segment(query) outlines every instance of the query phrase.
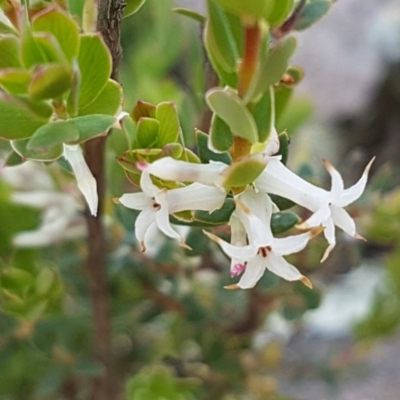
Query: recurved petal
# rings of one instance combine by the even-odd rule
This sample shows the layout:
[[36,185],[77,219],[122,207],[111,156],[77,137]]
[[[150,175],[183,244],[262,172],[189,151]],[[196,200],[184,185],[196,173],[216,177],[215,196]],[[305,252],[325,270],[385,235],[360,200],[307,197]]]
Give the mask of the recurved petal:
[[146,250],[145,243],[145,237],[146,233],[149,228],[155,221],[156,209],[145,209],[140,213],[136,219],[135,224],[135,234],[138,241],[140,245],[142,253]]
[[98,202],[97,185],[96,181],[91,172],[86,162],[81,149],[79,145],[64,145],[64,157],[68,160],[75,175],[77,181],[78,187],[84,196],[89,207],[90,211],[93,216],[97,215]]
[[169,190],[167,194],[167,201],[169,205],[170,213],[174,213],[187,210],[202,210],[211,212],[221,207],[226,197],[226,193],[225,190],[215,187],[205,185],[198,183],[194,183],[190,185],[182,188]]
[[242,261],[242,263],[252,260],[257,254],[258,248],[252,245],[242,246],[234,246],[220,238],[206,231],[203,231],[209,238],[219,244],[224,252],[231,258]]
[[145,171],[143,171],[140,178],[140,186],[143,192],[147,197],[151,198],[155,196],[160,190],[160,189],[155,186],[151,180],[149,173]]
[[332,218],[331,218],[326,221],[324,235],[329,245],[325,251],[321,261],[322,262],[326,260],[330,253],[334,248],[336,244],[335,230],[335,226],[334,222]]
[[340,198],[335,201],[334,204],[339,207],[344,207],[350,204],[356,200],[361,196],[365,189],[368,178],[369,171],[376,157],[373,157],[366,167],[361,177],[357,183],[350,187],[344,190]]
[[331,176],[331,193],[332,199],[338,199],[341,195],[342,194],[344,189],[344,185],[343,180],[339,172],[335,169],[331,163],[326,160],[323,160],[323,163],[328,172]]
[[240,289],[249,289],[254,287],[259,280],[263,275],[265,271],[266,265],[266,259],[260,256],[258,256],[248,263],[242,276],[237,285]]
[[126,194],[123,194],[118,200],[118,202],[128,208],[134,209],[137,210],[143,210],[148,208],[152,208],[153,204],[153,201],[147,196],[143,193],[130,193]]
[[221,186],[223,178],[221,176],[222,171],[229,166],[220,162],[211,162],[208,164],[198,164],[177,160],[170,157],[164,157],[152,163],[140,162],[136,164],[138,169],[147,172],[164,180],[177,181],[199,182],[200,183],[211,186]]

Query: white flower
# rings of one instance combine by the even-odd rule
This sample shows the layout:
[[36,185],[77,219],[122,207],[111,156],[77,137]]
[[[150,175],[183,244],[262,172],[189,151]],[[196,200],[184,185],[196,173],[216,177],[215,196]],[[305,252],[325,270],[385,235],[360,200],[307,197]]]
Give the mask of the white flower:
[[362,194],[367,183],[368,173],[374,159],[369,162],[358,182],[349,188],[345,189],[341,176],[337,170],[328,162],[324,160],[324,165],[331,176],[332,180],[331,190],[327,191],[321,188],[315,186],[304,180],[288,169],[280,161],[278,157],[272,157],[263,173],[255,180],[254,184],[257,189],[267,193],[278,195],[291,200],[303,207],[308,209],[314,213],[310,218],[298,226],[300,229],[307,229],[321,225],[325,228],[324,233],[329,245],[322,258],[321,262],[327,258],[330,252],[335,246],[336,242],[335,235],[335,226],[337,226],[350,235],[356,238],[363,238],[356,233],[356,229],[354,221],[343,208],[358,199]]
[[78,187],[84,196],[89,207],[90,211],[93,216],[97,215],[98,202],[97,185],[96,181],[91,172],[88,166],[82,153],[81,147],[78,145],[64,145],[64,156],[70,164],[73,171],[75,175],[77,181]]
[[[322,231],[321,227],[303,234],[281,238],[274,238],[270,226],[273,204],[269,196],[261,192],[256,193],[253,188],[249,188],[237,197],[236,202],[237,206],[233,218],[231,227],[232,231],[231,244],[208,232],[204,233],[220,245],[223,251],[232,259],[231,268],[231,274],[236,275],[245,268],[244,273],[238,283],[226,288],[240,288],[245,289],[254,287],[264,273],[266,269],[287,280],[292,281],[299,280],[311,288],[311,282],[292,265],[285,260],[283,256],[302,251],[310,239]],[[244,245],[243,237],[247,233],[248,244]]]
[[225,192],[218,188],[195,183],[185,187],[170,190],[164,189],[160,189],[152,183],[151,179],[148,172],[142,172],[140,183],[142,193],[125,194],[117,200],[126,207],[142,211],[135,221],[135,230],[136,236],[140,244],[142,251],[145,251],[145,235],[151,225],[156,224],[159,229],[166,235],[179,241],[182,246],[186,246],[185,242],[181,235],[172,228],[169,219],[169,214],[175,213],[188,210],[202,210],[211,212],[221,207],[225,199]]
[[147,172],[161,179],[165,180],[187,182],[197,182],[205,185],[221,187],[224,179],[222,172],[229,166],[221,162],[211,161],[207,164],[199,164],[176,160],[170,157],[165,157],[151,163],[141,162],[135,163],[139,170]]
[[72,195],[64,193],[59,193],[48,190],[37,190],[39,191],[19,192],[13,192],[11,199],[15,203],[44,210],[43,211],[42,221],[37,230],[21,232],[14,236],[13,241],[14,245],[18,247],[36,247],[47,246],[64,240],[68,240],[80,238],[86,236],[86,226],[83,215],[81,213],[81,206]]

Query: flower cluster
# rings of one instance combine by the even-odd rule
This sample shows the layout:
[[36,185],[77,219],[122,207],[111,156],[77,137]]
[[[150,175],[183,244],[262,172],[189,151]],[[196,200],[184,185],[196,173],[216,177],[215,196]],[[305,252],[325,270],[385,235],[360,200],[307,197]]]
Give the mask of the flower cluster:
[[[223,252],[231,258],[231,277],[242,275],[238,283],[226,288],[253,288],[266,269],[289,281],[299,280],[311,288],[311,282],[283,257],[300,251],[305,248],[309,240],[323,231],[328,245],[321,261],[325,260],[335,245],[335,227],[339,227],[348,234],[356,238],[362,238],[356,233],[355,222],[343,208],[361,197],[366,185],[369,170],[373,160],[368,164],[362,176],[356,184],[346,189],[339,173],[329,162],[323,162],[331,177],[332,183],[330,192],[315,186],[301,178],[287,168],[281,161],[280,156],[270,156],[263,153],[267,165],[254,181],[239,190],[226,187],[227,173],[233,166],[212,160],[209,164],[197,164],[166,157],[161,158],[151,163],[139,162],[135,165],[141,172],[140,185],[142,192],[122,195],[118,202],[127,207],[141,211],[135,223],[136,236],[144,252],[146,248],[146,233],[151,225],[155,225],[166,235],[179,241],[180,245],[187,246],[184,240],[171,225],[169,216],[184,211],[193,213],[197,210],[212,212],[222,206],[227,197],[233,197],[235,208],[230,217],[231,239],[229,243],[207,231],[203,231],[210,239],[219,244]],[[271,199],[270,194],[278,195],[290,200],[312,212],[311,217],[296,227],[302,230],[306,233],[279,238],[274,237],[271,228],[271,221],[274,211],[279,211]],[[176,189],[160,188],[152,182],[152,176],[157,182],[170,181],[180,184]],[[258,156],[254,154],[247,157]]]

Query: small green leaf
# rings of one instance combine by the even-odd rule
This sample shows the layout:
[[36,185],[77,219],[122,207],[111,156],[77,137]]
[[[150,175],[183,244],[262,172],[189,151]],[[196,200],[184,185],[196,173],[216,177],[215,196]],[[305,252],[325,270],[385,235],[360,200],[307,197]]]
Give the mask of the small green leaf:
[[269,15],[267,20],[269,24],[271,27],[280,26],[285,20],[289,18],[290,15],[293,8],[294,1],[292,0],[275,0],[274,5],[272,11]]
[[122,89],[121,85],[117,82],[113,80],[109,79],[108,81],[97,97],[93,101],[87,105],[79,108],[79,115],[98,114],[116,115],[118,111],[121,107],[123,98],[122,93]]
[[20,54],[20,43],[18,39],[15,35],[0,35],[0,55],[1,53],[0,62],[0,68],[18,68],[22,66]]
[[175,159],[179,159],[183,156],[184,152],[184,150],[181,144],[179,143],[170,143],[166,145],[161,149],[160,158],[167,157],[171,157]]
[[296,214],[292,212],[284,211],[286,212],[280,212],[272,214],[271,223],[271,230],[274,235],[284,233],[292,228],[301,221],[301,218]]
[[178,139],[180,130],[179,119],[176,107],[173,102],[163,102],[158,104],[156,108],[156,118],[159,123],[159,127],[157,145],[160,148],[170,143],[176,142]]
[[253,182],[263,171],[267,163],[267,159],[260,158],[258,154],[253,156],[244,157],[234,162],[226,169],[223,172],[224,179],[223,186],[227,188],[243,187]]
[[226,16],[224,10],[212,0],[208,0],[207,3],[209,16],[208,23],[208,29],[212,32],[214,41],[213,45],[217,46],[217,49],[214,49],[218,55],[219,62],[224,68],[226,72],[231,73],[236,70],[236,65],[239,56],[234,37],[231,31],[229,21]]
[[299,67],[293,66],[289,66],[280,82],[279,81],[279,85],[285,87],[292,88],[299,84],[302,80],[304,78],[304,74],[303,70]]
[[70,61],[77,56],[79,47],[79,28],[72,18],[71,18],[57,6],[50,6],[35,15],[32,21],[33,30],[37,32],[46,32],[50,33],[55,37],[63,51],[67,59]]
[[139,119],[136,132],[136,137],[137,143],[140,148],[150,148],[156,144],[158,140],[159,131],[160,127],[160,123],[156,119],[143,117]]
[[27,146],[28,150],[34,150],[45,149],[47,150],[51,148],[59,145],[65,143],[76,141],[79,139],[79,131],[71,121],[66,120],[60,121],[51,122],[47,124],[40,127],[31,137]]
[[46,123],[48,120],[37,115],[22,101],[18,100],[18,99],[0,91],[0,137],[7,139],[21,139],[30,137],[38,128]]
[[43,64],[36,67],[33,72],[33,76],[28,89],[30,96],[35,100],[51,99],[60,96],[69,89],[71,85],[72,75],[71,69],[69,67],[62,64]]
[[279,210],[283,211],[291,208],[295,206],[296,204],[292,201],[283,197],[276,195],[271,194],[268,196],[270,196],[272,200],[276,205],[279,209]]
[[138,12],[145,2],[145,0],[125,0],[126,5],[123,11],[123,17],[125,18]]
[[286,71],[290,57],[292,56],[296,48],[296,39],[293,37],[289,37],[283,40],[270,51],[263,61],[258,72],[255,76],[248,91],[245,96],[245,101],[249,101],[252,99],[256,99],[262,95],[272,85],[274,85],[279,82],[282,76]]
[[232,160],[228,152],[220,153],[216,153],[209,149],[208,144],[209,139],[208,135],[196,129],[195,135],[196,133],[196,138],[198,149],[199,157],[202,163],[208,163],[211,161],[218,161],[222,162],[226,164],[231,164]]
[[185,243],[192,249],[185,249],[185,255],[189,256],[200,256],[206,253],[209,249],[210,245],[210,241],[207,236],[203,233],[202,229],[196,228],[192,228],[189,232],[185,239]]
[[253,115],[257,125],[258,132],[259,138],[259,142],[264,143],[268,138],[275,124],[275,111],[274,90],[271,86],[270,88],[263,96],[260,100],[255,106],[253,111]]
[[31,31],[28,27],[25,27],[22,37],[21,48],[22,61],[25,68],[30,68],[35,65],[47,62],[47,60],[40,47],[37,43]]
[[290,139],[286,131],[283,132],[279,134],[279,139],[280,145],[279,150],[277,154],[282,156],[281,162],[286,165],[287,161],[289,152],[289,147]]
[[252,144],[258,141],[258,137],[257,126],[252,115],[241,98],[232,90],[228,88],[224,89],[220,88],[212,88],[206,94],[206,101],[211,110],[217,114],[230,128],[234,136],[237,136],[247,140]]
[[107,134],[108,131],[116,121],[116,118],[112,116],[99,114],[91,114],[93,115],[81,116],[67,120],[72,123],[73,123],[79,132],[79,138],[78,142],[82,143],[95,137]]
[[13,150],[12,150],[7,157],[5,162],[4,165],[5,167],[9,166],[10,167],[20,165],[25,161],[18,153]]
[[215,0],[222,6],[227,10],[240,17],[253,17],[268,20],[273,8],[275,1],[267,0],[250,0],[246,1],[240,0]]
[[175,12],[178,14],[185,16],[203,24],[205,23],[206,19],[207,18],[203,15],[192,10],[186,8],[176,7],[178,8],[174,8],[171,10]]
[[100,35],[98,34],[86,34],[81,36],[80,49],[79,47],[78,62],[81,75],[81,83],[79,99],[79,107],[84,107],[90,104],[100,93],[108,82],[112,67],[111,57],[107,48]]
[[23,140],[15,140],[11,142],[12,147],[22,158],[31,160],[40,161],[53,161],[57,159],[62,156],[63,152],[63,145],[58,145],[51,148],[46,151],[30,150],[28,148],[28,144],[30,139],[25,139]]
[[209,148],[218,152],[224,153],[228,151],[233,144],[233,137],[230,129],[228,125],[220,118],[215,114],[214,114],[212,118],[209,138],[208,139],[208,148]]
[[0,70],[0,86],[10,93],[15,94],[22,94],[27,93],[28,87],[30,81],[32,76],[31,72],[21,68],[5,68]]
[[121,120],[120,121],[121,127],[127,139],[129,150],[131,150],[132,146],[136,139],[136,127],[132,119],[129,115],[127,115]]
[[307,3],[302,9],[297,17],[297,20],[294,29],[300,31],[310,27],[321,19],[329,10],[332,5],[332,0],[318,0],[320,1],[315,1]]
[[19,33],[17,31],[11,23],[7,23],[6,20],[0,20],[0,34],[13,34],[15,35]]
[[46,62],[44,63],[56,63],[67,64],[67,61],[65,55],[62,50],[59,43],[53,35],[49,33],[39,32],[35,32],[33,35],[33,39],[44,61],[38,62],[34,64]]
[[138,122],[141,117],[154,118],[156,118],[156,106],[152,104],[142,101],[138,101],[130,114],[130,115],[135,122]]
[[70,92],[67,101],[67,110],[70,117],[76,117],[78,113],[79,103],[79,95],[81,80],[81,76],[77,59],[74,59],[72,63],[72,74],[70,88]]

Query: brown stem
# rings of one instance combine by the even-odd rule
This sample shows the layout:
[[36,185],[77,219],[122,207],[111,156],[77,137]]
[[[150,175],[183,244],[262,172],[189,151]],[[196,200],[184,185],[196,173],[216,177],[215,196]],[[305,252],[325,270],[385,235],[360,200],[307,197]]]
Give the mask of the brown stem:
[[[85,155],[88,166],[96,180],[99,200],[98,214],[96,218],[91,216],[89,210],[85,210],[88,229],[88,254],[86,264],[86,271],[89,281],[89,289],[92,306],[93,331],[93,349],[96,357],[103,365],[104,369],[102,374],[94,380],[92,393],[90,399],[95,400],[117,400],[117,392],[112,344],[110,302],[107,278],[106,264],[107,248],[102,222],[104,205],[105,185],[105,151],[107,137],[101,137],[88,141],[85,145]],[[111,53],[113,64],[111,78],[118,80],[118,70],[121,57],[120,34],[122,15],[124,4],[123,0],[98,0],[98,16],[97,27],[108,47]]]

